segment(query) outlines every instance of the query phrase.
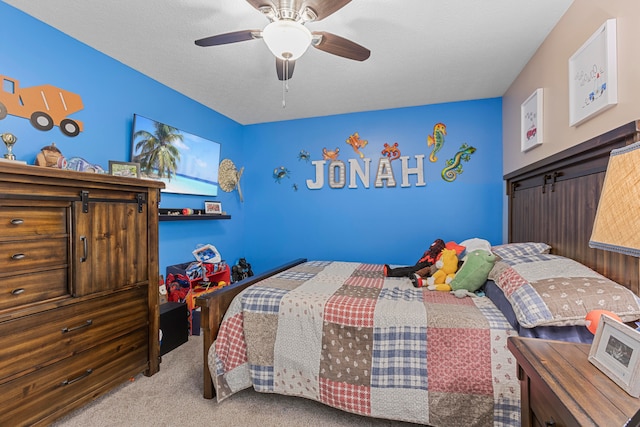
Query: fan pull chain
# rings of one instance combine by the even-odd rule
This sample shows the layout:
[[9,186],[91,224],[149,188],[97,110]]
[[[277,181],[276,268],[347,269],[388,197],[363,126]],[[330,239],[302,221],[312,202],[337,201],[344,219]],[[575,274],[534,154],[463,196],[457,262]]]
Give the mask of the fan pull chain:
[[283,90],[282,109],[286,108],[286,93],[289,89],[288,84],[288,76],[289,60],[285,59],[282,64],[283,70]]

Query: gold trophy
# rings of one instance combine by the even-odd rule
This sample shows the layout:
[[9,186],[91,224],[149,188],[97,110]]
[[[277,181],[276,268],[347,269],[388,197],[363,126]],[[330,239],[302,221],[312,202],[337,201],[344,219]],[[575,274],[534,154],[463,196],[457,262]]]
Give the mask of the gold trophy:
[[16,143],[17,139],[13,134],[9,133],[4,133],[0,135],[0,136],[5,145],[6,145],[8,153],[4,155],[4,158],[10,160],[16,160],[15,156],[12,152],[12,148],[15,143]]

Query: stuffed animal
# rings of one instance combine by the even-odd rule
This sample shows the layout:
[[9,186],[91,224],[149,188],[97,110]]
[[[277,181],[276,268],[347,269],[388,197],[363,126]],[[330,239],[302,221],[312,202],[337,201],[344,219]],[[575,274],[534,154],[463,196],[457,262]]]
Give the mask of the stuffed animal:
[[50,167],[62,169],[65,169],[67,165],[67,162],[65,158],[62,154],[60,150],[56,146],[54,142],[51,145],[43,147],[36,157],[35,165],[45,167]]
[[168,301],[173,302],[184,302],[188,293],[189,289],[188,287],[184,287],[178,282],[169,283],[168,290]]
[[440,258],[437,262],[436,265],[439,269],[430,277],[426,279],[427,286],[429,290],[446,291],[451,291],[451,286],[448,284],[454,279],[458,266],[458,257],[455,249],[444,249]]
[[453,291],[463,289],[474,293],[484,285],[496,261],[496,256],[490,252],[482,249],[478,249],[467,254],[464,258],[464,262],[460,268],[456,273],[455,277],[450,284]]
[[[442,239],[436,239],[423,254],[422,256],[414,266],[411,266],[392,268],[386,263],[383,268],[383,273],[385,277],[408,277],[413,278],[415,273],[422,277],[429,276],[430,268],[435,264],[446,244]],[[414,286],[418,287],[415,283]]]
[[96,164],[92,164],[82,158],[78,157],[70,157],[67,163],[66,169],[78,171],[83,172],[97,173],[102,174],[106,173],[104,169],[100,165]]

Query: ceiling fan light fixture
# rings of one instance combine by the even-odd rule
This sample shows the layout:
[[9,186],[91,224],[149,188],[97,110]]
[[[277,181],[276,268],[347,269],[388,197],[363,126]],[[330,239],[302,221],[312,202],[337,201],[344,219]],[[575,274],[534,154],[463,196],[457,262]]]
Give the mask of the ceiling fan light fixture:
[[269,23],[264,29],[262,33],[262,37],[268,47],[275,56],[282,59],[295,60],[304,54],[311,43],[312,39],[312,33],[303,25],[295,21],[282,20]]

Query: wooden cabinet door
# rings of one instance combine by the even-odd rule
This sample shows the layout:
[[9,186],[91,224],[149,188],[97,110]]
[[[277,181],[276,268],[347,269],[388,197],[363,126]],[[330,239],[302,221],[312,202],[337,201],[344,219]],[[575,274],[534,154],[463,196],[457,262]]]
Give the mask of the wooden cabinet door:
[[136,194],[126,193],[109,199],[89,198],[74,204],[74,216],[76,225],[73,246],[75,268],[74,285],[74,296],[82,296],[97,292],[109,291],[121,288],[139,285],[148,285],[148,231],[146,202],[139,202]]
[[[595,212],[604,177],[604,172],[587,175],[576,179],[569,172],[559,175],[562,178],[555,181],[552,174],[547,174],[543,184],[539,182],[534,186],[529,186],[532,180],[526,181],[522,187],[514,190],[509,201],[511,224],[526,224],[516,229],[510,224],[510,242],[524,242],[529,241],[544,242],[552,246],[552,252],[559,253],[576,260],[591,265],[595,260],[587,258],[594,255],[594,251],[576,249],[587,248],[593,224]],[[573,236],[569,242],[566,236]]]
[[523,227],[516,229],[510,226],[510,231],[509,242],[547,241],[550,221],[547,211],[544,207],[548,204],[548,196],[545,190],[544,194],[541,186],[532,187],[516,190],[509,201],[510,207],[510,213],[509,218],[511,222],[522,224],[528,224],[528,227]]

